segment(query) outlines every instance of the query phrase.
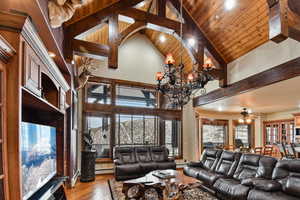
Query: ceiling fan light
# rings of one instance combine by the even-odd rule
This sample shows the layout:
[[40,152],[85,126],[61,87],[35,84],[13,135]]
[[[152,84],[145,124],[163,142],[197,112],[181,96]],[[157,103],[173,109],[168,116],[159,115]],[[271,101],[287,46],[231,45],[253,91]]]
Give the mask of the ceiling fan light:
[[244,123],[244,119],[239,119],[238,122],[240,123]]
[[247,121],[246,122],[249,124],[253,121],[249,118],[245,120]]

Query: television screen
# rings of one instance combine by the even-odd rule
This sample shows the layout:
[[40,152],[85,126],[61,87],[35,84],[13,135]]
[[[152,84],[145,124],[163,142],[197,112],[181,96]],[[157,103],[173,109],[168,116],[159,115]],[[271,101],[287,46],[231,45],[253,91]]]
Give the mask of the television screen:
[[56,173],[56,129],[53,127],[35,124],[24,122],[22,122],[21,147],[22,173],[22,192],[23,200],[27,199],[31,196],[52,178]]

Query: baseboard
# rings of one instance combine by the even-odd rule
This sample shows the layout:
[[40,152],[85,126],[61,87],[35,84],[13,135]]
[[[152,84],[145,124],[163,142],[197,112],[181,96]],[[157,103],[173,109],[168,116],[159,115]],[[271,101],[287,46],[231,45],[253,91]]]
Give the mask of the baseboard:
[[102,169],[96,169],[95,172],[96,175],[113,174],[114,174],[114,172],[113,168],[106,168]]

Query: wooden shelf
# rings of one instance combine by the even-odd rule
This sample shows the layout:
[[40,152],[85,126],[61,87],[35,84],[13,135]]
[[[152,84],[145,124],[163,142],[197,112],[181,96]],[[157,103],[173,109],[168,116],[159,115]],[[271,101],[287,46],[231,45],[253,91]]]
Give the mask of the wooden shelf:
[[35,95],[27,89],[26,88],[22,88],[23,100],[24,98],[23,102],[25,107],[28,107],[53,113],[54,112],[61,113],[59,114],[64,114],[64,112],[63,112],[56,107],[54,106],[44,99],[41,98]]

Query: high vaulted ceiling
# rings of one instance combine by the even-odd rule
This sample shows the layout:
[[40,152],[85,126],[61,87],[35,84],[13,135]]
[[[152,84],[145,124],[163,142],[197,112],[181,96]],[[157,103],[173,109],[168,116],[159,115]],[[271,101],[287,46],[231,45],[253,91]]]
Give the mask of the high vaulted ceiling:
[[[269,41],[269,8],[267,0],[235,0],[236,4],[233,8],[229,10],[225,8],[225,0],[183,0],[185,7],[202,31],[221,55],[226,62],[228,63],[238,58],[264,43]],[[119,0],[85,0],[83,6],[76,10],[76,12],[72,19],[65,24],[69,25],[118,1]],[[172,52],[177,52],[174,57],[178,57],[178,49],[180,45],[177,41],[177,44],[173,36],[169,36],[167,40],[170,44],[159,44],[159,39],[160,33],[152,30],[148,30],[144,32],[153,42],[163,54],[167,54],[166,49]],[[155,12],[155,0],[146,0],[135,7],[139,9],[150,12]],[[178,18],[176,14],[172,12],[168,6],[166,10],[167,17],[175,20]],[[192,67],[192,59],[185,57],[189,55],[185,52],[184,60],[190,70]],[[106,31],[100,30],[93,34],[96,38],[105,38],[108,36],[95,36],[95,34],[99,34]],[[290,22],[295,24],[294,17],[289,14],[288,17]]]

